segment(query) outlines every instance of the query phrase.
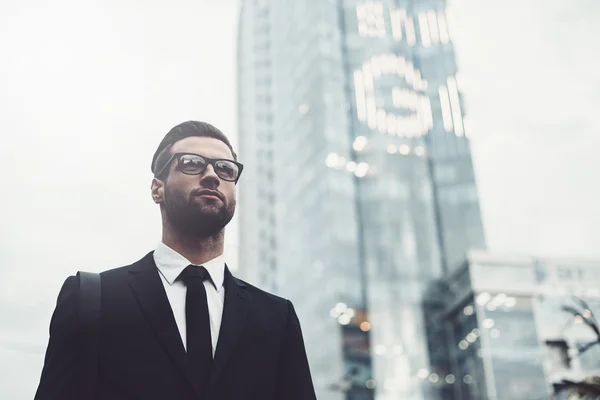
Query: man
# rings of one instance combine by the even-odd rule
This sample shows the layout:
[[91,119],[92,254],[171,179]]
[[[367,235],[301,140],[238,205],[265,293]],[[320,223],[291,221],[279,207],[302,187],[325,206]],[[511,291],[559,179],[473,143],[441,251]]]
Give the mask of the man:
[[[152,198],[160,207],[162,219],[162,241],[155,250],[133,264],[101,273],[101,302],[96,400],[193,400],[203,399],[212,400],[308,400],[316,398],[309,369],[299,322],[293,307],[289,301],[264,292],[232,276],[223,260],[224,229],[233,216],[236,204],[236,184],[243,169],[226,136],[211,124],[189,121],[174,127],[161,142],[152,159]],[[65,282],[60,292],[50,327],[50,338],[36,400],[88,400],[80,394],[85,358],[81,356],[82,331],[77,314],[79,294],[79,276],[71,276]]]

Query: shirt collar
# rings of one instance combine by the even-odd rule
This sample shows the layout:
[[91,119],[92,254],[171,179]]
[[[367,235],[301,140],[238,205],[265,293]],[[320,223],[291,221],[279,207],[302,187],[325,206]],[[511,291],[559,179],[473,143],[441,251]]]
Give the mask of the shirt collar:
[[[192,263],[183,256],[168,246],[161,242],[156,248],[153,255],[156,265],[160,272],[171,286],[177,278],[186,267]],[[224,256],[221,255],[202,264],[207,270],[217,290],[223,286],[225,265],[224,260]]]

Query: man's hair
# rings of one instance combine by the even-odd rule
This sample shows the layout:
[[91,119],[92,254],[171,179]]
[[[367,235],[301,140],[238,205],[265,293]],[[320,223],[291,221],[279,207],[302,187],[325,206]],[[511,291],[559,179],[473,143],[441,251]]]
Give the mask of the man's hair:
[[160,177],[157,174],[165,165],[171,156],[170,151],[172,145],[178,141],[188,137],[196,136],[201,137],[209,137],[217,139],[225,143],[231,151],[233,157],[237,162],[237,156],[231,144],[228,139],[219,129],[208,123],[199,121],[186,121],[172,128],[165,136],[155,152],[152,161],[151,170],[156,178],[163,178],[168,174],[168,169],[164,170]]

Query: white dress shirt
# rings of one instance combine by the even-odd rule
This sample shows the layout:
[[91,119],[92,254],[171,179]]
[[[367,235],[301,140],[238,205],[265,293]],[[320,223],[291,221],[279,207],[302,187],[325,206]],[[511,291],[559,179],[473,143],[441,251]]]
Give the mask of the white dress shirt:
[[[182,280],[176,280],[183,270],[192,263],[183,256],[163,243],[160,243],[155,250],[153,256],[160,275],[184,346],[187,350],[185,303],[187,288]],[[207,279],[203,282],[206,290],[210,322],[213,357],[215,353],[221,325],[225,292],[224,281],[225,264],[223,255],[202,264],[209,272],[212,282]]]

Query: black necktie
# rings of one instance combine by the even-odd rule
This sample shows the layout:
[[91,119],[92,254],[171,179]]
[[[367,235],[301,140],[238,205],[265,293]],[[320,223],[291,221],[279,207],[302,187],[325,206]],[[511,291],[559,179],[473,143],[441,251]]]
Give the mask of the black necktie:
[[196,266],[190,265],[183,270],[180,276],[187,288],[186,301],[186,319],[187,353],[188,367],[193,376],[199,378],[196,382],[198,390],[202,393],[206,391],[213,358],[209,315],[206,292],[203,281],[210,278],[208,271],[203,266]]

